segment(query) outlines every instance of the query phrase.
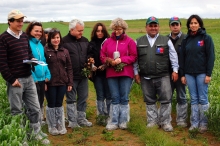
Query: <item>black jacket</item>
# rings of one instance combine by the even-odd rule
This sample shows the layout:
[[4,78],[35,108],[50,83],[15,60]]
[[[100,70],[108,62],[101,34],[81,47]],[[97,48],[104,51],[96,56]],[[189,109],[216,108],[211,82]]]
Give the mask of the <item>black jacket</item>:
[[63,47],[67,49],[69,52],[72,64],[73,74],[74,79],[80,79],[85,78],[81,73],[83,68],[85,67],[85,63],[87,62],[88,48],[89,43],[88,39],[82,36],[80,39],[77,39],[69,33],[64,37],[63,38]]
[[184,76],[186,75],[184,74],[199,74],[204,73],[208,76],[211,76],[214,65],[215,56],[214,51],[214,44],[212,38],[207,34],[206,33],[205,29],[200,28],[195,35],[192,35],[190,30],[182,42],[180,56],[180,73],[181,77]]
[[[90,57],[94,58],[95,62],[95,66],[98,68],[101,64],[102,66],[102,63],[100,59],[101,44],[102,44],[105,39],[98,39],[91,41],[89,44],[89,57]],[[97,70],[95,74],[93,75],[97,76],[95,75],[100,76],[106,76],[106,70],[103,71]]]

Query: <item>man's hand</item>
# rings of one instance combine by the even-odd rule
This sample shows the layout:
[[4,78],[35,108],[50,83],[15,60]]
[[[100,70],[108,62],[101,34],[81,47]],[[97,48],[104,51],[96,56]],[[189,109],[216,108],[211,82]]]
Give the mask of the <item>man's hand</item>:
[[140,76],[139,75],[135,75],[135,82],[138,84],[140,84],[141,80],[140,82]]
[[172,74],[172,78],[173,82],[176,82],[178,79],[178,73],[174,72]]
[[46,83],[50,81],[46,78],[45,81]]
[[182,84],[186,85],[187,83],[185,76],[184,76],[180,78],[182,79],[181,80]]
[[211,77],[210,76],[206,76],[205,79],[205,83],[207,84],[211,81]]
[[[36,63],[32,63],[33,66],[39,65]],[[31,60],[38,60],[36,58],[32,58]]]
[[21,87],[21,85],[19,81],[18,80],[17,78],[14,83],[11,85],[14,87]]

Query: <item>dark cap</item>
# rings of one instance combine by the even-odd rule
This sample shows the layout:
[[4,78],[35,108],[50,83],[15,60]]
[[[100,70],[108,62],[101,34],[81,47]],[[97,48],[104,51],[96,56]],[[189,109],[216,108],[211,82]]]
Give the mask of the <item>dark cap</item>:
[[171,17],[169,21],[170,26],[172,23],[176,23],[181,24],[180,19],[178,17],[174,16],[175,17]]
[[153,16],[152,16],[148,18],[146,22],[147,25],[151,23],[155,23],[159,24],[159,22],[157,18]]

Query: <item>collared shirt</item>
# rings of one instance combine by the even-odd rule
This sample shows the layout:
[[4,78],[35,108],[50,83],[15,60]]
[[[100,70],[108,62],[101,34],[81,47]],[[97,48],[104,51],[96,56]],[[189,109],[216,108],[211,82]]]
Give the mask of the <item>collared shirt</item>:
[[[174,72],[178,72],[179,66],[178,61],[178,57],[175,49],[170,39],[169,39],[168,43],[169,51],[169,58]],[[147,33],[146,36],[151,46],[151,48],[154,44],[156,40],[159,35],[159,32],[154,38],[150,37]],[[138,65],[137,61],[133,64],[134,70],[134,74],[137,75],[138,73]]]
[[20,39],[21,34],[23,33],[22,30],[18,32],[20,33],[18,35],[15,33],[8,27],[7,32],[13,36],[14,37],[18,39]]
[[175,40],[180,38],[182,34],[181,30],[178,35],[174,38],[172,37],[172,33],[169,34],[169,37]]
[[180,33],[174,38],[172,37],[172,33],[169,34],[169,37],[175,47],[175,45],[176,43],[181,36],[182,34],[182,32],[178,32]]

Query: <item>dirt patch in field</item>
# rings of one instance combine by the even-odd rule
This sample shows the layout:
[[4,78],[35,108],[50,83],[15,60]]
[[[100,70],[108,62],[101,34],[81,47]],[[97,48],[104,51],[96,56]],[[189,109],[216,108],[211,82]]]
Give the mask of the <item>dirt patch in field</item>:
[[[122,130],[118,129],[119,130],[110,131],[106,133],[105,127],[97,125],[95,120],[96,116],[96,104],[95,91],[93,87],[90,82],[90,87],[88,103],[87,112],[89,119],[87,119],[93,123],[93,127],[85,127],[78,129],[72,130],[71,128],[67,128],[68,132],[64,135],[53,136],[49,135],[48,137],[51,142],[51,145],[56,146],[75,146],[79,145],[90,146],[145,146],[146,144],[137,136],[133,134],[126,130]],[[185,128],[181,128],[176,126],[175,119],[175,113],[172,113],[172,124],[174,128],[174,132],[164,132],[160,127],[158,130],[163,132],[169,136],[174,141],[180,141],[183,145],[190,146],[194,145],[199,146],[220,146],[220,142],[212,134],[208,132],[204,134],[197,134],[195,138],[190,138],[190,135],[188,131],[189,127]],[[146,112],[145,105],[142,98],[141,100],[140,98],[135,101],[130,101],[131,111],[139,110],[138,114],[146,119]],[[43,131],[47,133],[47,126],[43,126]],[[65,108],[65,101],[64,106]],[[187,124],[190,125],[190,123]],[[67,122],[66,125],[67,127]]]

